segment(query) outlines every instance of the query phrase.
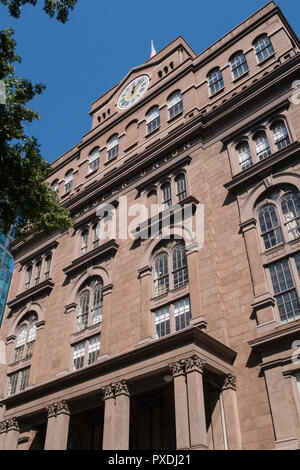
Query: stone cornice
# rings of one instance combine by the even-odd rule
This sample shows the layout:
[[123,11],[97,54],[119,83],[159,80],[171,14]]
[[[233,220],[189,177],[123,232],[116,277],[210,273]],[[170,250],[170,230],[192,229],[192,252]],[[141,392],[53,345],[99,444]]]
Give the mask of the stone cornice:
[[269,348],[279,344],[288,340],[292,342],[292,337],[295,336],[295,339],[299,338],[300,328],[300,320],[295,322],[292,322],[297,324],[287,325],[283,325],[277,328],[271,333],[261,336],[250,341],[248,343],[251,348],[257,350],[269,349]]
[[228,191],[232,192],[236,192],[246,185],[253,181],[261,180],[271,173],[270,172],[278,166],[283,164],[288,160],[294,157],[300,150],[300,143],[297,141],[292,143],[286,147],[276,152],[265,159],[255,164],[251,167],[244,171],[234,176],[228,183],[224,184],[224,186]]
[[114,239],[101,244],[99,247],[92,250],[76,259],[68,266],[63,269],[63,270],[66,275],[70,275],[74,274],[78,270],[83,269],[93,261],[101,257],[110,257],[114,256],[117,251],[119,246]]
[[139,225],[136,229],[131,232],[133,236],[137,239],[145,240],[153,237],[157,235],[163,227],[169,227],[173,222],[176,218],[179,213],[180,215],[180,219],[178,219],[183,221],[186,214],[186,209],[190,207],[191,209],[191,214],[194,215],[197,206],[199,202],[194,196],[189,196],[184,199],[180,201],[176,204],[167,209],[160,212],[157,215],[150,218],[146,221]]
[[[227,363],[230,370],[236,357],[237,353],[230,348],[198,328],[191,325],[185,329],[171,335],[140,345],[129,351],[110,357],[86,367],[54,379],[50,381],[30,388],[2,400],[1,403],[9,407],[14,407],[45,395],[71,385],[75,385],[91,378],[96,377],[109,371],[119,369],[133,362],[138,362],[143,360],[147,357],[151,357],[182,345],[193,344],[198,345],[206,351],[221,359]],[[209,368],[209,361],[206,361],[206,368]]]
[[54,283],[52,281],[50,277],[49,279],[48,279],[29,289],[16,296],[16,297],[7,303],[8,307],[12,309],[21,305],[22,304],[27,303],[28,301],[43,295],[44,294],[51,291],[54,287]]

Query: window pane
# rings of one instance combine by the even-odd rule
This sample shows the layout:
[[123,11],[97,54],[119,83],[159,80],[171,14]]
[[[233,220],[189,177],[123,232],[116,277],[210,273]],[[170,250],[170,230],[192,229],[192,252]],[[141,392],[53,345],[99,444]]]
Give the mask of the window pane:
[[185,175],[181,175],[177,178],[176,182],[177,186],[177,196],[179,201],[180,201],[186,198],[187,194],[186,189],[186,182]]
[[174,248],[172,255],[172,263],[173,275],[174,289],[184,285],[188,282],[188,277],[187,262],[185,249],[183,245],[179,245]]
[[191,317],[190,304],[188,296],[187,298],[181,300],[175,303],[174,305],[175,327],[176,331],[180,330],[184,328],[189,325],[190,319]]
[[268,249],[279,244],[283,242],[282,232],[278,220],[275,207],[272,205],[268,205],[259,211],[259,221],[262,235],[264,242],[265,249]]
[[155,315],[155,322],[156,334],[156,338],[159,338],[167,335],[170,334],[170,315],[169,306],[156,310]]
[[246,59],[244,54],[242,53],[238,53],[240,54],[235,55],[233,59],[231,61],[232,71],[235,79],[236,78],[237,78],[248,70],[248,67]]
[[20,383],[19,390],[21,391],[27,388],[29,378],[29,374],[30,368],[27,368],[20,371],[21,372]]
[[209,86],[211,94],[213,94],[222,89],[223,87],[224,89],[224,83],[221,70],[219,69],[215,69],[209,74],[208,78]]
[[270,55],[274,52],[274,50],[270,41],[269,37],[266,35],[261,37],[255,42],[254,46],[257,57],[259,62],[260,62]]
[[300,199],[298,194],[293,193],[288,195],[282,200],[281,204],[284,220],[288,234],[289,240],[294,240],[300,237]]
[[271,154],[271,150],[270,150],[268,138],[267,139],[266,133],[263,132],[256,136],[255,141],[256,146],[256,150],[259,160],[261,160],[267,157]]
[[15,373],[10,375],[9,377],[8,388],[7,395],[9,396],[15,394],[17,390],[16,391],[17,385],[19,371]]
[[275,264],[269,268],[272,283],[281,321],[281,323],[286,323],[294,320],[300,318],[300,307],[297,293],[294,284],[289,266],[288,260],[284,260]]
[[162,253],[156,257],[154,264],[154,277],[155,293],[156,295],[160,295],[168,291],[169,289],[169,285],[168,262],[168,256],[166,253]]
[[99,323],[102,321],[102,312],[103,296],[102,292],[103,292],[101,283],[100,285],[99,283],[95,288],[93,294],[93,299],[92,320],[92,325]]
[[246,169],[253,164],[252,157],[249,146],[248,142],[242,142],[237,148],[238,157],[239,159],[239,163],[241,167],[241,171]]
[[85,346],[85,342],[83,342],[76,344],[73,348],[73,370],[76,370],[83,367],[84,365],[84,360]]
[[290,143],[290,141],[286,127],[283,121],[281,121],[275,125],[272,130],[273,130],[274,142],[277,147],[278,150],[282,149]]
[[168,182],[168,184],[165,184],[162,189],[163,195],[163,205],[165,209],[171,206],[172,204],[171,190],[171,186]]
[[97,359],[99,355],[100,351],[100,335],[97,335],[89,340],[88,353],[88,365],[94,363]]
[[89,291],[84,291],[80,296],[80,303],[78,312],[77,325],[77,330],[79,331],[86,328],[88,324],[89,303],[90,295]]

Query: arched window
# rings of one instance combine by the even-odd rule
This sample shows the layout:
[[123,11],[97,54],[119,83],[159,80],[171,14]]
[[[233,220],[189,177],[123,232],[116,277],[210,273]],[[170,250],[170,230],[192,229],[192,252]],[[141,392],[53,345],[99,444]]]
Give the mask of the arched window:
[[73,176],[73,170],[70,170],[66,173],[65,178],[65,193],[67,193],[72,190]]
[[215,94],[215,93],[224,88],[224,83],[222,73],[220,69],[221,68],[214,68],[208,75],[208,79],[210,91],[211,95]]
[[38,261],[35,266],[35,285],[39,284],[40,280],[41,271],[42,263],[41,261]]
[[98,324],[102,321],[103,292],[103,282],[101,278],[97,276],[88,279],[83,285],[80,290],[79,305],[77,316],[77,331],[80,331],[90,326]]
[[283,215],[283,217],[289,240],[294,240],[300,237],[300,198],[298,193],[291,193],[284,197],[281,202],[281,206]]
[[88,230],[84,230],[81,235],[81,250],[82,254],[85,254],[87,252],[88,248],[88,238],[89,234]]
[[45,271],[44,276],[45,274],[45,280],[49,279],[50,275],[50,271],[51,265],[52,256],[50,255],[48,255],[45,260]]
[[243,141],[236,147],[238,155],[239,160],[239,164],[241,168],[241,170],[244,170],[250,167],[253,163],[252,157],[249,145],[247,141]]
[[285,147],[290,143],[290,139],[288,133],[285,123],[282,121],[278,121],[277,123],[273,124],[272,129],[274,138],[274,142],[277,147],[278,151],[279,150]]
[[267,136],[265,132],[260,132],[260,133],[256,135],[254,139],[256,147],[256,152],[259,159],[260,160],[262,160],[267,157],[271,154],[269,143]]
[[169,117],[170,119],[177,115],[178,114],[183,110],[183,103],[182,96],[180,92],[181,91],[177,91],[173,93],[168,100],[168,105]]
[[176,288],[184,285],[188,282],[188,278],[187,261],[185,249],[183,245],[176,245],[172,252],[172,264],[173,280],[173,284],[174,288]]
[[100,160],[100,151],[99,147],[97,147],[90,153],[89,158],[89,173],[90,173],[98,169],[99,168]]
[[186,180],[185,176],[184,174],[180,174],[176,179],[177,197],[179,201],[180,201],[186,198],[187,197]]
[[36,328],[37,320],[36,316],[31,314],[23,321],[19,328],[16,341],[15,348],[14,362],[18,361],[22,359],[29,359],[32,357],[35,339],[36,339]]
[[108,161],[117,156],[118,155],[119,147],[119,139],[118,135],[115,135],[111,137],[107,143],[107,159]]
[[171,185],[170,183],[167,183],[162,186],[162,194],[163,208],[166,209],[172,205]]
[[248,67],[247,62],[245,56],[242,52],[237,52],[231,59],[231,66],[234,79],[235,79],[242,75],[246,72],[248,71]]
[[147,133],[150,133],[156,129],[160,127],[160,113],[159,108],[160,107],[156,106],[150,110],[147,114],[146,118],[147,128]]
[[30,285],[32,273],[32,266],[28,266],[30,267],[27,267],[26,271],[26,275],[25,288],[28,289],[30,288]]
[[268,36],[267,35],[263,35],[256,39],[254,43],[254,48],[259,63],[274,53],[274,50],[270,40]]
[[162,294],[168,292],[169,288],[169,276],[168,257],[168,253],[162,252],[155,258],[154,265],[154,283],[155,295],[157,296]]
[[279,244],[283,242],[282,231],[278,219],[275,207],[270,204],[261,209],[259,212],[259,220],[262,238],[263,238],[265,249],[268,249]]
[[52,190],[56,192],[58,192],[59,188],[59,181],[57,178],[51,185]]

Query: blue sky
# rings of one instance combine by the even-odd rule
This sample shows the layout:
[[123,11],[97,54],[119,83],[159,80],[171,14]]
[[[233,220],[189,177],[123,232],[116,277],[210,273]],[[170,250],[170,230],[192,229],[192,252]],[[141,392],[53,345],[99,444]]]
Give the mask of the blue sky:
[[[265,4],[266,0],[253,0],[245,2],[238,0],[215,0],[207,2],[200,0],[112,0],[108,1],[96,0],[80,0],[74,11],[70,13],[69,21],[64,25],[48,17],[42,9],[43,0],[39,0],[37,7],[27,6],[23,7],[21,18],[17,20],[10,17],[5,6],[0,4],[0,28],[14,27],[17,44],[17,52],[22,58],[22,63],[16,67],[17,74],[38,82],[46,83],[47,87],[43,94],[33,100],[32,107],[39,112],[42,120],[29,125],[27,132],[37,137],[41,145],[43,155],[51,162],[77,143],[91,127],[91,119],[88,113],[92,102],[121,80],[131,68],[148,60],[150,53],[150,40],[153,39],[157,52],[181,34],[198,54]],[[299,11],[300,7],[300,0],[279,0],[275,2],[280,6],[294,30],[300,37]]]

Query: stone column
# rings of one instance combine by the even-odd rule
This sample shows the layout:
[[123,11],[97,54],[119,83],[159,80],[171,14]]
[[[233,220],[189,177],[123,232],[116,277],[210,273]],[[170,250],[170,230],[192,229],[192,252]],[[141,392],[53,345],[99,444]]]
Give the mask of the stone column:
[[19,426],[16,418],[14,418],[6,420],[6,434],[4,450],[16,450],[18,446],[19,430]]
[[128,386],[125,380],[123,380],[117,383],[113,383],[103,388],[105,403],[104,421],[103,442],[103,450],[129,450],[129,444],[130,414],[130,402]]
[[4,450],[5,446],[6,435],[7,431],[7,425],[6,421],[1,421],[0,424],[0,450]]
[[185,370],[187,382],[188,396],[189,421],[190,425],[190,439],[191,449],[197,450],[200,449],[208,449],[205,411],[203,384],[203,376],[202,378],[204,361],[196,354],[185,360]]
[[140,336],[139,345],[149,341],[153,339],[153,333],[152,318],[150,308],[151,289],[152,283],[152,270],[151,266],[146,266],[139,270],[140,288]]
[[103,313],[101,331],[101,336],[100,355],[99,359],[101,359],[109,356],[110,334],[111,315],[112,311],[112,294],[113,284],[109,284],[103,288]]
[[299,392],[297,386],[296,378],[292,371],[283,371],[284,385],[285,389],[287,398],[291,412],[293,423],[293,427],[295,436],[300,443],[300,407]]
[[188,409],[187,390],[185,372],[185,368],[184,363],[180,362],[169,364],[174,380],[174,391],[175,411],[176,433],[176,449],[180,450],[189,449],[190,447],[189,422]]
[[203,328],[207,327],[203,317],[201,286],[198,255],[199,255],[197,243],[192,243],[186,247],[187,262],[188,266],[189,286],[189,291],[191,311],[191,315],[192,317],[190,323],[198,326]]
[[45,450],[66,450],[67,448],[68,437],[69,427],[70,413],[67,404],[65,400],[54,403],[46,408],[48,412],[47,432],[46,433]]
[[266,331],[276,326],[276,319],[274,309],[275,302],[274,299],[270,293],[266,278],[265,271],[261,260],[256,227],[256,220],[253,218],[244,223],[240,226],[244,236],[250,271],[253,285],[254,299],[252,306],[255,310],[259,331]]
[[235,450],[242,449],[242,441],[241,437],[240,424],[238,412],[238,407],[236,393],[236,377],[231,374],[225,376],[221,385],[221,390],[223,402],[227,440],[229,450]]
[[264,373],[271,411],[273,422],[275,437],[275,449],[298,449],[298,440],[295,435],[291,410],[287,399],[286,382],[283,377],[281,367],[275,367],[265,368]]

